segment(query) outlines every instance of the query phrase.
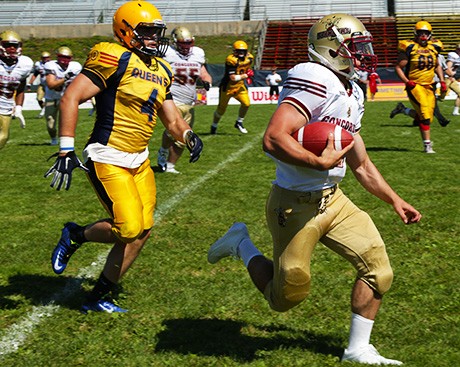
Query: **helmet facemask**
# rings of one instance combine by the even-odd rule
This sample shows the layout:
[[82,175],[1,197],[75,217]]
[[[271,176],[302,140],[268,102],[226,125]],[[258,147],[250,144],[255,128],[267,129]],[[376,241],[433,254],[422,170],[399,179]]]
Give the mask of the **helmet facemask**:
[[356,78],[356,73],[355,69],[371,72],[376,70],[378,57],[374,54],[372,44],[372,35],[367,31],[359,20],[349,15],[336,14],[329,17],[336,22],[325,27],[326,22],[318,22],[316,26],[314,25],[310,31],[309,36],[310,41],[309,46],[309,54],[312,59],[319,62],[335,71],[337,73],[344,76],[348,79],[352,79]]
[[22,41],[20,37],[15,32],[11,31],[5,31],[0,34],[0,56],[7,64],[11,65],[16,63],[18,59],[22,54]]
[[[126,26],[132,30],[133,35],[129,47],[134,48],[144,54],[156,57],[163,57],[169,44],[169,39],[165,37],[166,26],[161,20],[154,23],[139,23],[134,30],[131,25],[124,21]],[[155,45],[146,45],[150,41],[154,41]]]
[[431,38],[431,32],[430,32],[426,30],[418,30],[415,32],[417,41],[421,46],[426,47],[428,43],[428,42]]
[[173,41],[173,45],[177,52],[183,56],[188,57],[192,53],[192,49],[195,40],[189,30],[183,27],[178,27],[173,30],[171,34]]

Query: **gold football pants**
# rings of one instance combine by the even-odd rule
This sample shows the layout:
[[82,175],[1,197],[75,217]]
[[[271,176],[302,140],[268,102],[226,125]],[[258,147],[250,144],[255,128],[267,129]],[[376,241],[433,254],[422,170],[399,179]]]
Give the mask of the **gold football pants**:
[[153,217],[156,200],[156,187],[154,174],[151,168],[149,158],[141,166],[135,169],[130,169],[114,165],[95,162],[89,160],[86,164],[90,171],[88,177],[100,201],[110,215],[113,220],[113,225],[112,230],[119,239],[126,243],[132,242],[140,236],[144,231],[153,227]]
[[216,111],[220,116],[224,115],[227,108],[229,102],[232,97],[241,103],[241,105],[248,107],[250,106],[250,100],[247,88],[244,85],[236,89],[232,89],[230,86],[226,91],[220,88],[219,93],[219,102]]
[[[303,301],[308,295],[310,288],[310,265],[312,253],[317,243],[322,243],[351,263],[357,271],[357,278],[362,280],[378,293],[382,295],[389,290],[393,278],[393,274],[383,241],[377,229],[368,214],[357,207],[337,188],[333,194],[315,192],[312,197],[307,193],[285,190],[273,184],[266,206],[266,213],[267,221],[273,240],[273,254],[274,276],[266,288],[264,294],[272,309],[282,312],[286,311]],[[325,211],[319,209],[322,195],[327,195],[323,202]]]

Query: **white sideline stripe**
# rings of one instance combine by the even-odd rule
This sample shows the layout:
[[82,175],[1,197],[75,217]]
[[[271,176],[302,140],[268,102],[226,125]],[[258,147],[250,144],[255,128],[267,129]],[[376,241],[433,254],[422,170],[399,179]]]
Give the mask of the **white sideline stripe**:
[[[29,334],[33,332],[34,328],[40,324],[45,318],[50,317],[61,308],[54,302],[61,301],[75,293],[84,279],[93,277],[100,264],[104,262],[109,250],[98,255],[97,260],[87,267],[80,270],[76,278],[70,279],[66,282],[63,290],[51,296],[52,300],[41,306],[34,306],[31,312],[18,322],[9,326],[4,333],[0,341],[0,358],[14,352],[16,352],[25,341]],[[211,170],[192,183],[183,190],[158,207],[155,212],[155,222],[157,226],[161,219],[178,203],[187,195],[194,191],[207,180],[214,176],[228,164],[234,161],[260,141],[262,134],[245,144],[241,149],[232,154],[224,161],[217,165],[215,169]]]

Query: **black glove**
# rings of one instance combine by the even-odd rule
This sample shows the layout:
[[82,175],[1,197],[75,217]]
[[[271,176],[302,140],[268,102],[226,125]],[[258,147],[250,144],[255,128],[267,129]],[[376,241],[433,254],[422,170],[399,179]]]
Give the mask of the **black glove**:
[[193,131],[189,130],[186,135],[186,139],[185,137],[187,147],[190,152],[190,158],[189,162],[191,163],[196,162],[199,158],[201,154],[203,147],[203,143],[202,141]]
[[211,86],[211,84],[209,82],[205,81],[203,81],[203,86],[206,91],[209,91]]
[[74,151],[70,151],[63,156],[60,156],[58,152],[50,156],[48,160],[53,157],[57,157],[55,162],[51,168],[45,173],[44,177],[46,178],[49,176],[54,174],[53,178],[50,185],[53,189],[57,184],[56,190],[60,190],[63,184],[66,190],[70,189],[72,175],[72,171],[76,168],[79,168],[86,172],[89,172],[88,168],[86,168],[76,155]]
[[76,74],[72,72],[68,72],[65,76],[65,80],[67,81],[74,77],[75,75]]

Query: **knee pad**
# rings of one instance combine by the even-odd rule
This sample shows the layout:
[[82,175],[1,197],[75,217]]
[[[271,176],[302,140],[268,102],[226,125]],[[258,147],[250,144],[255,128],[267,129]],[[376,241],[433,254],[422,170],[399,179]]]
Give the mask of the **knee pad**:
[[112,228],[113,233],[124,243],[130,243],[140,237],[144,231],[143,224],[144,223],[138,222],[131,221],[133,222],[126,222],[120,225],[114,225]]
[[393,271],[385,251],[383,248],[384,253],[380,261],[371,265],[366,272],[357,276],[367,284],[375,291],[379,294],[383,296],[391,287],[393,279]]
[[298,267],[286,270],[280,274],[280,280],[279,284],[274,284],[273,281],[269,283],[265,292],[266,299],[267,299],[271,308],[278,312],[285,312],[301,303],[309,294],[311,278],[309,273]]

